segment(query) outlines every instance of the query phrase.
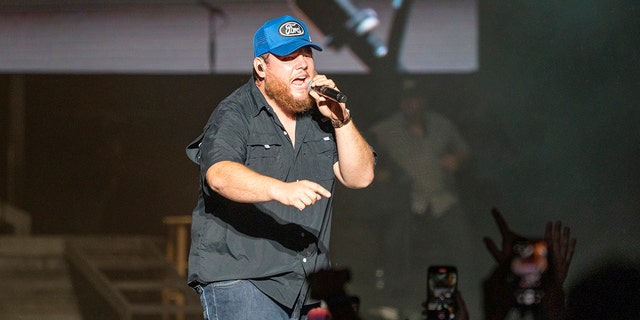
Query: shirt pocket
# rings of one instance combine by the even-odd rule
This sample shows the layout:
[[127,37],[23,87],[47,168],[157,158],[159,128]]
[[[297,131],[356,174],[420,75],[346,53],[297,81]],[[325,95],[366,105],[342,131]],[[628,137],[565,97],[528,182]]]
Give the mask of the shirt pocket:
[[334,178],[333,165],[337,160],[336,149],[336,145],[334,139],[329,135],[325,136],[321,136],[311,137],[303,141],[303,146],[302,155],[304,159],[306,167],[315,169],[311,173],[314,178],[320,180],[329,180]]
[[245,164],[248,167],[259,173],[273,177],[282,178],[283,174],[282,165],[283,167],[282,154],[282,144],[278,141],[273,140],[268,137],[252,137],[247,142],[247,156]]

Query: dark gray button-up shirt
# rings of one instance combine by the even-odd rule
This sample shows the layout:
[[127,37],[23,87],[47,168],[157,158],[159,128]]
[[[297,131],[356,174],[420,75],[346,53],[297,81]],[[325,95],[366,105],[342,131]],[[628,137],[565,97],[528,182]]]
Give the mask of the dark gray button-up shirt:
[[283,126],[254,83],[251,79],[221,102],[213,112],[204,129],[203,134],[187,148],[188,156],[200,166],[201,191],[198,203],[193,212],[192,235],[188,280],[191,285],[234,279],[249,279],[261,290],[285,306],[292,307],[300,293],[307,293],[305,278],[311,272],[329,267],[328,251],[332,209],[331,205],[332,199],[323,198],[302,211],[275,201],[251,204],[233,202],[212,191],[206,183],[205,176],[208,167],[220,161],[227,160],[241,163],[259,173],[284,181],[309,180],[320,184],[333,194],[335,179],[333,165],[338,160],[333,126],[315,109],[298,116],[296,127],[296,147],[293,146]]

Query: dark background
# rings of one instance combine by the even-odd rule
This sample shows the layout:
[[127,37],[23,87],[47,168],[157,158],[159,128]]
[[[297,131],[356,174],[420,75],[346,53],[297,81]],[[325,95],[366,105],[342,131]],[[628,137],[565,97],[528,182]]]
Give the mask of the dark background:
[[[640,260],[640,171],[637,164],[640,157],[640,54],[640,3],[632,0],[509,1],[479,0],[479,71],[468,74],[410,74],[431,98],[433,107],[454,120],[472,147],[473,159],[460,177],[460,187],[479,236],[484,235],[499,236],[490,218],[490,207],[500,208],[511,225],[522,233],[542,236],[545,220],[562,219],[579,240],[571,278],[588,269],[594,262],[621,256],[634,261]],[[187,75],[28,74],[24,75],[26,107],[26,155],[23,179],[14,204],[32,214],[34,234],[163,234],[162,216],[191,214],[197,192],[197,167],[186,158],[183,148],[198,135],[216,103],[248,79],[249,75]],[[395,105],[380,105],[388,100],[377,76],[341,74],[333,77],[350,99],[349,105],[357,125],[366,132],[369,124],[394,110]],[[352,219],[376,219],[365,212],[367,205],[384,203],[403,190],[388,190],[387,199],[370,190],[339,190],[334,229],[338,238],[345,238],[341,224]],[[7,150],[7,109],[11,74],[0,74],[0,150]],[[7,177],[6,156],[0,157],[0,177]],[[346,264],[359,257],[338,257],[338,261]],[[8,191],[4,182],[0,194],[5,199]]]

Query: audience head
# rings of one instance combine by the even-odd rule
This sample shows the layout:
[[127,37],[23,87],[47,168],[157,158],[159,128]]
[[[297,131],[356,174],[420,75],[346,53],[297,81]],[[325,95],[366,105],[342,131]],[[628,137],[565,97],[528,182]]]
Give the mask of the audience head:
[[588,274],[571,287],[568,294],[567,314],[569,320],[625,320],[640,319],[640,265],[625,263],[610,263]]

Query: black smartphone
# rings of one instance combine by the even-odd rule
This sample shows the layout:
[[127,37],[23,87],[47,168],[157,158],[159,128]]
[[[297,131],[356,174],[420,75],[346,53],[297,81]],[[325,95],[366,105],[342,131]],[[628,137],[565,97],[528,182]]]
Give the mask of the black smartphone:
[[443,266],[435,265],[429,267],[427,273],[427,320],[436,320],[455,319],[456,305],[456,296],[458,277],[457,268],[454,266]]
[[548,268],[548,244],[543,240],[519,240],[514,243],[512,260],[510,266],[512,286],[514,289],[514,294],[517,302],[520,307],[528,307],[536,305],[540,303],[544,294],[541,284],[546,272]]

